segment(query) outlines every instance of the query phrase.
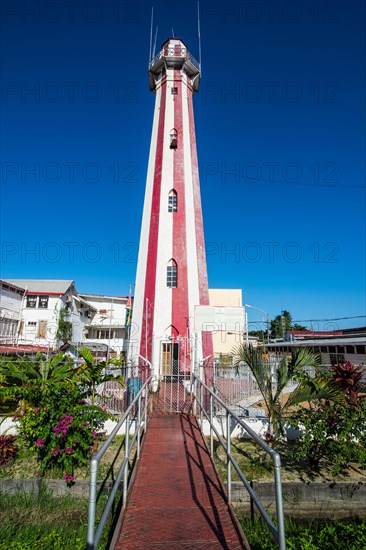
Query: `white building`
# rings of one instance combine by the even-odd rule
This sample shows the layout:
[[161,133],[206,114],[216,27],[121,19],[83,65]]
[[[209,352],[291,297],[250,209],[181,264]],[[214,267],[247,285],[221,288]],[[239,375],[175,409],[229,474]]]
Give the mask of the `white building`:
[[110,296],[90,294],[80,294],[79,298],[89,305],[93,307],[95,311],[90,323],[85,331],[85,338],[88,343],[94,342],[100,344],[105,344],[109,350],[109,355],[120,356],[121,354],[125,357],[127,349],[126,344],[127,336],[125,332],[126,320],[126,305],[129,297],[115,296]]
[[72,329],[71,339],[77,341],[83,341],[85,328],[89,325],[92,317],[95,313],[95,309],[89,304],[81,311],[80,304],[74,282],[70,280],[46,280],[8,279],[2,282],[1,300],[9,290],[3,286],[16,287],[22,289],[22,293],[19,313],[17,333],[13,343],[20,345],[32,345],[45,346],[50,349],[57,349],[62,342],[56,336],[61,310],[64,309],[67,320],[71,323]]
[[125,354],[125,333],[127,297],[89,294],[78,294],[73,280],[42,280],[8,279],[1,281],[0,296],[0,344],[18,346],[19,350],[26,346],[36,346],[51,350],[58,349],[63,343],[62,339],[56,337],[62,309],[66,315],[65,320],[71,323],[71,333],[68,342],[77,347],[82,344],[90,346],[95,344],[93,348],[106,350],[105,356]]
[[24,289],[20,287],[1,280],[0,283],[0,341],[5,344],[12,344],[16,341],[18,333],[20,319],[20,315],[23,298],[25,292]]

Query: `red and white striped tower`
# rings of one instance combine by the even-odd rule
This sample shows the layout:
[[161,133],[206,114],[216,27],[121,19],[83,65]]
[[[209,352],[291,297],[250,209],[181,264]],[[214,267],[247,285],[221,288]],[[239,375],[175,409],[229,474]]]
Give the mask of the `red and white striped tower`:
[[135,362],[146,360],[152,364],[155,374],[170,374],[189,371],[193,365],[203,361],[213,362],[212,337],[210,333],[194,333],[194,306],[209,304],[207,275],[193,107],[193,94],[198,91],[200,76],[199,64],[191,55],[183,41],[176,38],[170,38],[162,46],[161,50],[149,65],[149,77],[150,89],[156,96],[139,251],[129,353],[129,357]]

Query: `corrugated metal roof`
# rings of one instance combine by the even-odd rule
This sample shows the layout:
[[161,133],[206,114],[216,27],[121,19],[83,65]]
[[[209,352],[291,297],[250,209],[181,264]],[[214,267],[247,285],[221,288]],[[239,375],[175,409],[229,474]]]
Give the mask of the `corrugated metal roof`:
[[338,345],[340,346],[349,344],[364,345],[366,344],[365,336],[357,336],[351,337],[352,336],[343,338],[337,337],[330,338],[308,339],[292,341],[285,341],[273,343],[266,344],[269,350],[273,350],[280,347],[300,347],[323,346],[334,346]]
[[31,292],[45,292],[65,294],[65,293],[70,287],[74,282],[73,280],[40,280],[18,279],[3,279],[5,282],[19,286]]

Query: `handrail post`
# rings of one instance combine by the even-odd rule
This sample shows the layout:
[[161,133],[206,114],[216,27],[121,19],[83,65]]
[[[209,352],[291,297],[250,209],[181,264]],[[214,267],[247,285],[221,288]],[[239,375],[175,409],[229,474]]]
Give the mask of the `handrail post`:
[[129,440],[130,422],[130,418],[129,413],[126,418],[125,444],[125,458],[127,458],[123,476],[123,507],[125,507],[127,500],[128,475],[128,466]]
[[213,457],[213,431],[212,427],[213,421],[213,397],[211,393],[210,396],[210,454],[212,459]]
[[232,502],[231,501],[231,459],[230,461],[231,455],[231,435],[230,424],[231,416],[229,412],[227,410],[226,421],[226,425],[227,447],[227,485],[228,503]]
[[203,384],[201,380],[200,381],[200,424],[202,430],[203,422]]
[[280,457],[278,454],[274,459],[274,467],[275,489],[276,506],[277,514],[277,518],[279,542],[279,550],[285,550],[286,547],[285,538],[284,513],[283,508],[282,490],[281,471],[281,464]]
[[194,373],[192,375],[192,384],[193,402],[193,414],[195,418],[197,415],[197,379]]
[[94,550],[94,543],[95,521],[96,510],[97,488],[97,484],[98,462],[92,458],[90,465],[90,475],[89,496],[88,517],[87,540],[87,550]]
[[147,412],[150,400],[150,389],[148,384],[147,383],[145,391],[144,408],[144,432],[146,432],[147,426]]
[[141,393],[138,400],[138,416],[136,428],[137,430],[137,461],[140,457],[140,446],[141,426],[141,414],[142,398]]

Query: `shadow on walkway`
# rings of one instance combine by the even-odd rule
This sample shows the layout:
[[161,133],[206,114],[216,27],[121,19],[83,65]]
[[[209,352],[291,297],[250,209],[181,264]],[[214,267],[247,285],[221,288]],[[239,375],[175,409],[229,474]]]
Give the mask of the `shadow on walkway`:
[[123,517],[121,531],[115,549],[167,549],[175,550],[193,548],[212,550],[219,549],[233,550],[249,548],[243,541],[241,533],[232,517],[223,491],[195,418],[184,414],[154,415],[150,421],[136,475],[131,491],[128,505]]

